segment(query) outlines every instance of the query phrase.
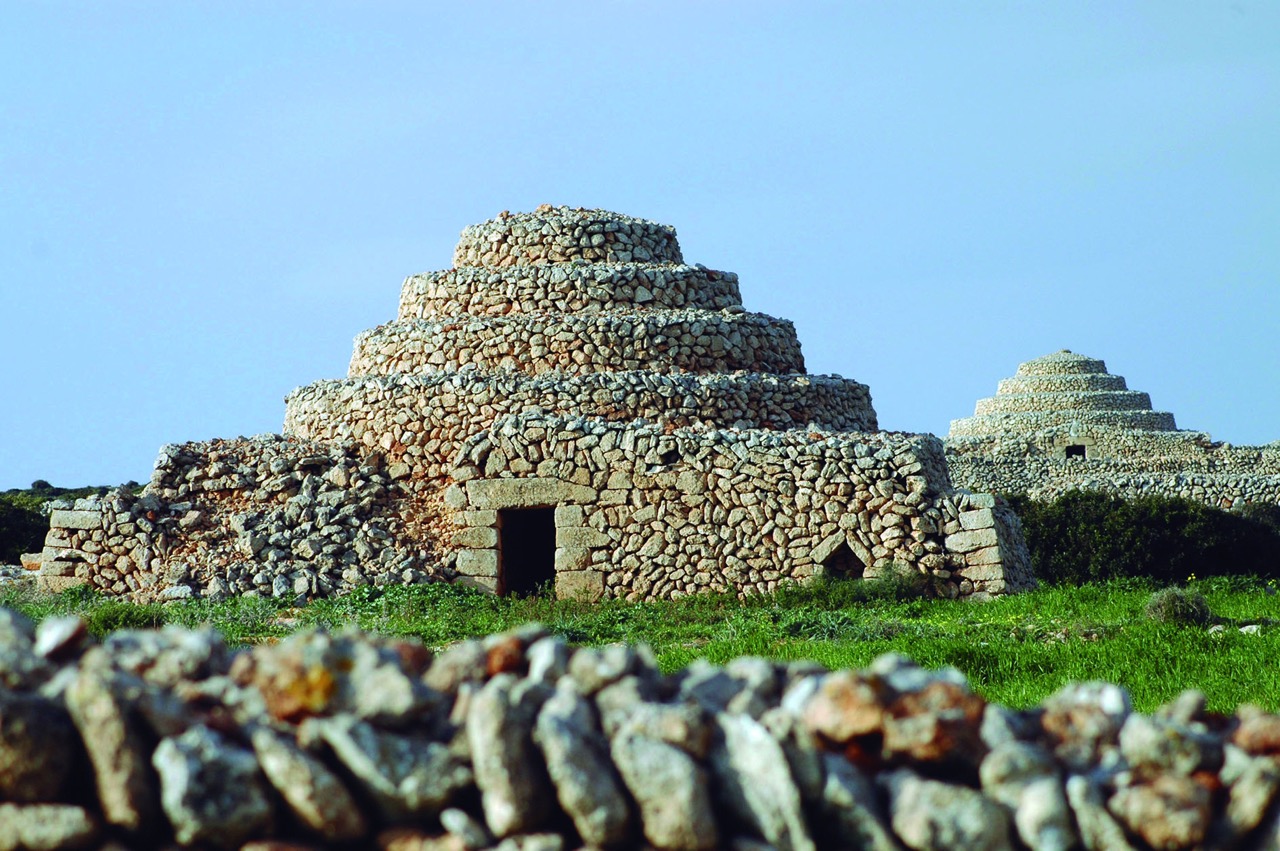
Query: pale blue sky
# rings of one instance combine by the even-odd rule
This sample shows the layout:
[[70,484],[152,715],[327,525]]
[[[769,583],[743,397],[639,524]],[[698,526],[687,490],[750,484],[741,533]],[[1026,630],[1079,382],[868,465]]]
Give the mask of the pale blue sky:
[[0,331],[9,356],[0,375],[0,488],[25,486],[38,477],[66,486],[145,480],[162,443],[280,430],[284,394],[297,385],[344,375],[355,333],[392,318],[404,275],[448,266],[462,226],[546,202],[611,209],[676,225],[687,261],[740,273],[746,307],[794,320],[812,372],[834,372],[868,383],[884,429],[942,433],[1022,361],[1065,347],[1101,358],[1180,423],[1239,444],[1280,440],[1280,2],[791,3],[713,2],[554,3],[30,2],[7,0],[0,4]]

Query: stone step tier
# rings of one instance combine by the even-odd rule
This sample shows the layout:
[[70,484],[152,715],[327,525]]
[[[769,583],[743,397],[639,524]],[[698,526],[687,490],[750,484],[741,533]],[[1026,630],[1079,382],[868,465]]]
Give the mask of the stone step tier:
[[445,320],[416,320],[390,323],[357,335],[348,376],[411,374],[469,369],[518,372],[534,375],[554,371],[569,374],[638,370],[704,372],[746,371],[777,374],[802,373],[806,369],[793,323],[756,313],[654,310],[648,311],[583,314],[518,314],[501,317],[458,316]]
[[1139,391],[1118,391],[1053,392],[1018,394],[1003,394],[979,400],[976,404],[975,415],[1010,414],[1052,412],[1105,411],[1151,411],[1151,402],[1149,394]]
[[1013,436],[1026,436],[1046,429],[1076,425],[1083,427],[1095,426],[1146,431],[1173,431],[1177,429],[1172,413],[1147,410],[1069,410],[1029,413],[1003,413],[980,415],[951,421],[949,438],[972,436],[977,437],[1002,434]]
[[492,220],[465,228],[455,249],[453,266],[507,266],[550,263],[566,263],[578,260],[609,263],[647,262],[652,263],[681,263],[683,259],[674,228],[660,223],[599,210],[584,210],[544,205],[532,213],[502,214]]
[[403,283],[398,313],[398,320],[451,317],[465,314],[483,316],[546,312],[575,313],[627,309],[691,309],[716,310],[742,306],[737,274],[686,265],[631,263],[577,263],[512,266],[498,269],[486,267],[464,267],[410,276]]
[[997,395],[1011,395],[1039,393],[1058,393],[1104,391],[1123,391],[1128,389],[1125,378],[1119,375],[1103,374],[1067,374],[1055,375],[1017,376],[1001,380],[998,384]]
[[698,426],[722,428],[805,429],[812,425],[831,432],[875,432],[878,425],[867,386],[838,376],[776,375],[753,373],[719,374],[661,374],[644,371],[565,375],[555,373],[532,377],[516,373],[469,372],[367,377],[318,382],[295,390],[287,397],[284,433],[290,437],[326,441],[355,441],[407,461],[423,475],[436,476],[466,438],[489,427],[495,417],[538,409],[620,422],[642,419],[673,427]]
[[1020,376],[1034,376],[1080,374],[1102,374],[1108,372],[1102,359],[1093,358],[1066,350],[1057,352],[1020,364],[1016,374]]

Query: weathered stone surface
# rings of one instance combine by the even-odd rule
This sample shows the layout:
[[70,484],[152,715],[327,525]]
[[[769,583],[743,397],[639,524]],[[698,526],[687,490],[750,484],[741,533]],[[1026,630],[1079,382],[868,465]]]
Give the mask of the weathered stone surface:
[[542,759],[533,741],[533,732],[540,705],[547,696],[546,687],[535,684],[523,684],[509,674],[500,674],[489,680],[473,699],[467,721],[466,731],[487,825],[494,835],[501,838],[534,830],[541,826],[550,814],[552,805],[550,787]]
[[76,849],[93,847],[100,835],[100,826],[91,814],[81,807],[62,804],[26,804],[0,803],[0,851],[54,851],[58,849]]
[[788,762],[782,748],[765,727],[747,716],[720,713],[715,718],[717,733],[711,755],[711,764],[717,788],[731,811],[745,823],[750,825],[771,845],[782,851],[810,851],[815,848],[802,808],[799,791],[792,779]]
[[298,747],[296,743],[265,727],[259,727],[252,732],[252,744],[262,772],[289,806],[297,819],[326,841],[335,842],[357,839],[367,832],[367,823],[356,802],[338,777],[320,761]]
[[93,769],[98,796],[106,822],[131,831],[138,831],[149,825],[158,813],[159,788],[152,768],[147,738],[124,694],[125,690],[119,676],[99,669],[89,668],[81,671],[66,693],[67,708],[84,743]]
[[408,735],[401,735],[378,730],[368,723],[349,716],[337,716],[327,719],[313,719],[303,723],[304,736],[323,738],[343,766],[375,804],[382,817],[394,821],[410,817],[435,815],[448,806],[473,782],[473,774],[465,754],[454,747]]
[[1007,814],[1001,807],[974,790],[923,778],[904,768],[882,777],[881,782],[888,793],[892,827],[905,845],[917,851],[961,851],[966,848],[975,851],[1012,848]]
[[555,692],[542,707],[536,720],[535,739],[544,757],[561,806],[571,818],[579,834],[588,845],[608,847],[620,844],[629,836],[631,825],[631,814],[625,791],[609,756],[609,743],[601,731],[593,707],[586,699],[567,689],[562,689]]
[[33,694],[26,694],[0,689],[0,799],[12,802],[45,802],[61,800],[60,794],[76,766],[79,749],[74,728],[64,709],[54,702]]
[[611,740],[611,756],[638,807],[645,837],[656,848],[674,851],[702,851],[716,847],[720,837],[711,803],[706,772],[683,751],[669,744],[625,728]]
[[207,844],[222,848],[237,848],[246,840],[265,831],[272,821],[273,812],[265,781],[252,754],[228,742],[217,733],[198,724],[176,738],[164,738],[156,748],[152,761],[160,779],[161,803],[178,842],[184,845]]

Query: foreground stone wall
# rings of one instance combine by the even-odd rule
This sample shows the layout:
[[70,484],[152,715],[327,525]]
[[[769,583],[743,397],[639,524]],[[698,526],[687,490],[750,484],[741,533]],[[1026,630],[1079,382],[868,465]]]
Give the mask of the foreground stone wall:
[[456,569],[468,581],[499,592],[503,589],[498,512],[501,508],[556,507],[556,587],[561,596],[663,598],[705,591],[769,592],[785,581],[803,581],[828,571],[870,577],[897,568],[925,575],[936,595],[977,599],[1032,587],[1029,559],[1016,517],[991,496],[952,491],[939,441],[931,436],[754,430],[665,429],[653,426],[531,414],[500,419],[489,432],[472,438],[461,450],[445,500],[459,529],[453,540],[470,544],[458,553]]
[[1279,717],[1246,707],[1229,717],[1205,712],[1203,695],[1190,691],[1151,716],[1135,713],[1124,690],[1102,683],[1067,686],[1033,709],[1016,712],[982,700],[956,670],[925,671],[899,656],[882,656],[868,669],[829,672],[814,663],[738,658],[720,668],[703,663],[663,676],[646,647],[573,648],[536,625],[433,652],[413,640],[303,632],[274,645],[232,651],[211,631],[118,632],[96,645],[74,619],[49,619],[38,627],[9,609],[0,614],[0,848],[268,848],[377,847],[395,851],[566,851],[573,848],[812,851],[838,848],[976,850],[1270,848],[1280,844]]

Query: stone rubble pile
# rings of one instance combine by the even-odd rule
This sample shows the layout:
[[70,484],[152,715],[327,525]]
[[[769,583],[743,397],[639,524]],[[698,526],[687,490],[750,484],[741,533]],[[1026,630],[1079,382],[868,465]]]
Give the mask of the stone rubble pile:
[[810,662],[777,663],[750,656],[663,676],[644,645],[574,649],[536,624],[432,652],[415,641],[362,634],[299,633],[276,644],[233,652],[212,630],[121,631],[96,644],[75,619],[55,618],[36,625],[11,610],[0,610],[0,849],[184,847],[266,849],[338,847],[444,851],[555,851],[582,848],[764,851],[806,849],[1163,849],[1273,847],[1280,842],[1280,717],[1245,707],[1229,717],[1205,712],[1203,695],[1189,691],[1151,716],[1134,713],[1123,689],[1100,683],[1067,686],[1031,710],[1014,711],[984,702],[955,670],[925,671],[899,656],[882,656],[867,669],[829,672]]
[[334,444],[320,444],[268,435],[253,438],[170,445],[162,449],[149,484],[141,496],[124,491],[54,505],[39,580],[48,591],[85,583],[98,590],[143,599],[178,599],[192,595],[218,599],[228,596],[327,597],[363,585],[423,581],[437,570],[430,550],[406,546],[405,526],[413,504],[396,481],[408,474],[403,465],[386,466],[379,454]]

